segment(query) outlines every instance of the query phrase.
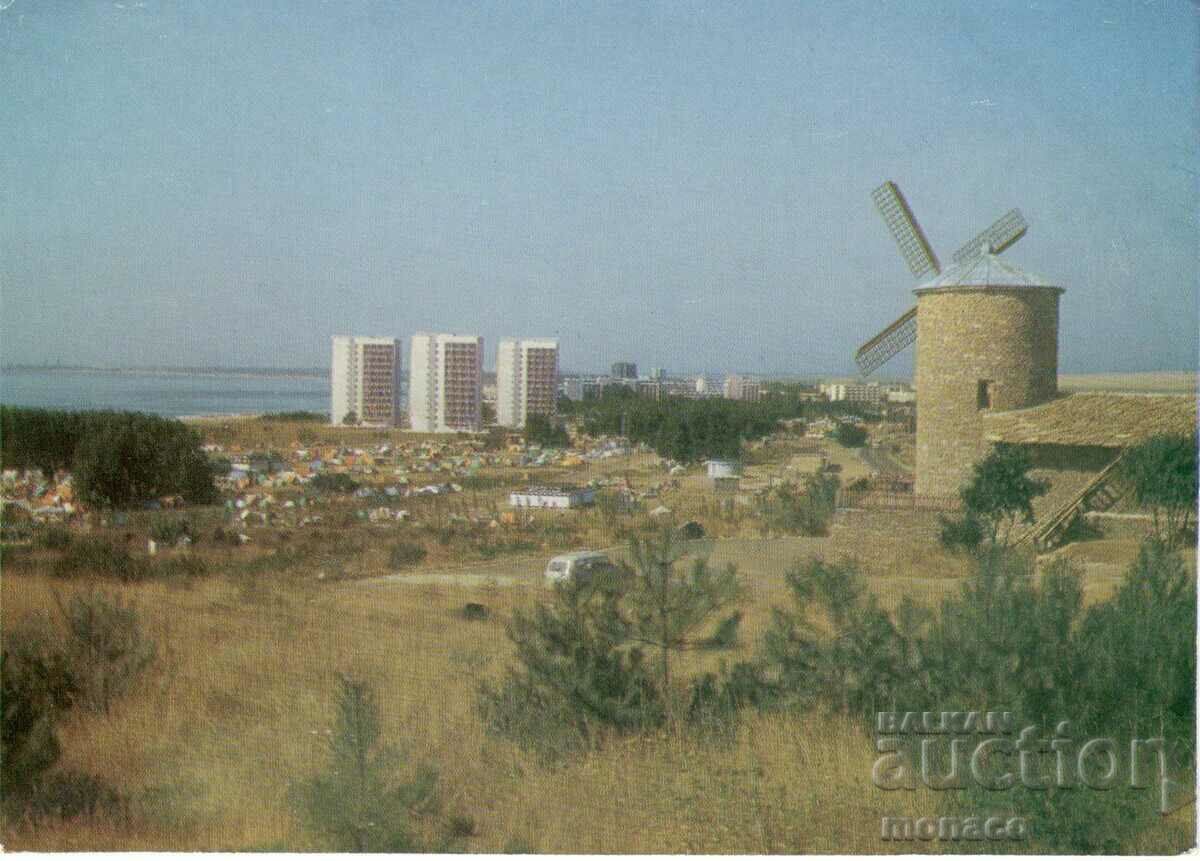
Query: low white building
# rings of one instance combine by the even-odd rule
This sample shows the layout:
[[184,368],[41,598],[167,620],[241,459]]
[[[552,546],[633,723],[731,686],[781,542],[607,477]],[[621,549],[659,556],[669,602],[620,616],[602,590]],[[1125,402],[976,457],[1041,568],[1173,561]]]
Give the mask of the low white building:
[[726,478],[734,478],[739,477],[741,472],[740,465],[734,461],[714,459],[707,461],[707,470],[709,479]]
[[592,488],[564,487],[531,487],[523,491],[510,492],[509,503],[515,508],[544,508],[567,509],[576,508],[594,503],[596,491]]

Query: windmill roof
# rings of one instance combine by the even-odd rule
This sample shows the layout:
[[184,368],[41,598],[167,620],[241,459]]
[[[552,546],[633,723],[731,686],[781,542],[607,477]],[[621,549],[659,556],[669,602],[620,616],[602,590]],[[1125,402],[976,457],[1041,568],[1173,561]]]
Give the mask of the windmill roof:
[[1120,447],[1138,443],[1154,435],[1164,433],[1192,435],[1197,427],[1197,399],[1191,395],[1150,395],[1126,393],[1080,393],[1062,397],[1037,406],[1016,410],[985,413],[983,417],[983,434],[986,441],[1025,444]]
[[959,287],[975,288],[984,287],[1024,287],[1033,288],[1056,287],[1051,282],[1037,275],[1028,273],[992,254],[988,253],[962,264],[953,264],[944,269],[938,276],[918,286],[917,291]]

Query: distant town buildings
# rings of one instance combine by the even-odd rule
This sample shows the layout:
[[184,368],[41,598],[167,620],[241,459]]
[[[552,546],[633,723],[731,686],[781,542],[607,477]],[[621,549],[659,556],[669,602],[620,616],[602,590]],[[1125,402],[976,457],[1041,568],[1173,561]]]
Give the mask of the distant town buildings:
[[911,387],[901,383],[888,383],[852,381],[850,382],[832,382],[822,383],[818,389],[832,402],[842,401],[869,405],[878,408],[884,403],[899,404],[915,404],[916,394]]
[[332,336],[331,396],[331,422],[335,424],[359,424],[384,427],[396,426],[399,420],[402,365],[401,340],[392,338],[353,336]]
[[413,336],[411,343],[409,402],[410,427],[417,431],[439,433],[480,430],[482,425],[481,412],[481,379],[483,340],[480,336],[439,333],[419,333]]
[[559,345],[557,340],[504,338],[498,345],[496,371],[496,415],[498,424],[512,428],[523,428],[531,415],[553,416],[556,412],[558,381],[558,363]]
[[638,372],[636,363],[622,361],[614,363],[611,368],[611,376],[616,379],[624,379],[633,380],[638,378]]

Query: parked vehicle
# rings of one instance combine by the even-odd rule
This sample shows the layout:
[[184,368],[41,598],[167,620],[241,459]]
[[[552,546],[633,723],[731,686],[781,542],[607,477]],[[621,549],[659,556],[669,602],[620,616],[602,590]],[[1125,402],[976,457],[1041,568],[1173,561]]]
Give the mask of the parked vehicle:
[[544,573],[547,582],[560,582],[564,581],[587,582],[597,570],[614,567],[606,553],[598,551],[579,551],[554,557],[548,563]]

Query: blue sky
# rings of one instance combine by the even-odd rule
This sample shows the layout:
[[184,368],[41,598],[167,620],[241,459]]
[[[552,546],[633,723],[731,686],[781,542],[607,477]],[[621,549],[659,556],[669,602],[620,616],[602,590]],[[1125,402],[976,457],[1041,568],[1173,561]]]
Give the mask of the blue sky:
[[[483,334],[490,355],[501,335],[558,336],[566,369],[598,369],[623,358],[672,371],[846,373],[855,347],[911,305],[913,282],[870,202],[870,191],[885,178],[900,184],[942,258],[1011,207],[1021,207],[1031,228],[1005,259],[1064,286],[1059,367],[1065,372],[1189,369],[1197,366],[1197,6],[1184,2],[1115,2],[561,3],[213,2],[0,0],[0,313],[0,357],[9,362],[310,366],[328,364],[330,334],[407,335],[422,328]],[[884,370],[903,375],[911,364],[903,358]]]

